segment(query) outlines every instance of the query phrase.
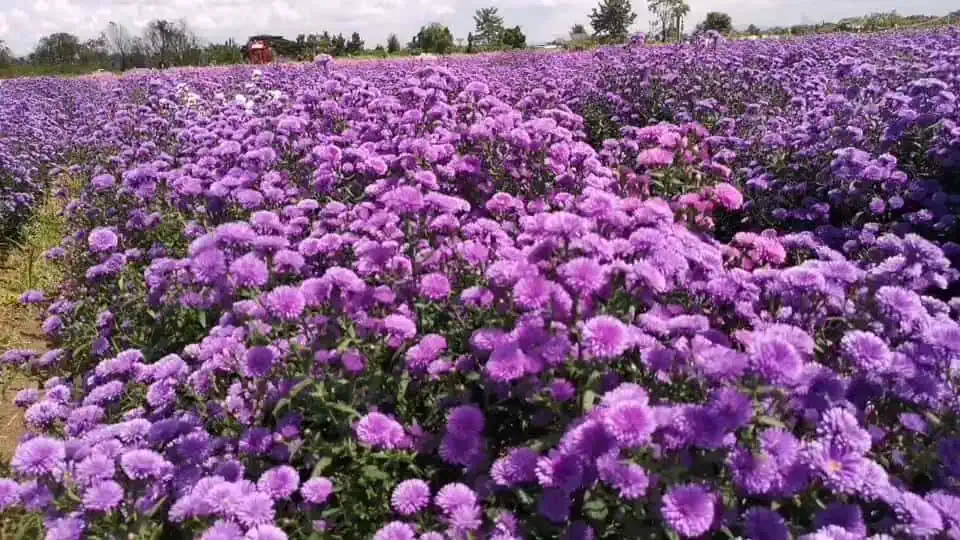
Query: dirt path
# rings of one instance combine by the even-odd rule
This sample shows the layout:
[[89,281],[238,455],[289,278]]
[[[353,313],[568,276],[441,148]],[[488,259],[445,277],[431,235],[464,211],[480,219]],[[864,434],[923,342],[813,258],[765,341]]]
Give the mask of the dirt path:
[[[43,257],[43,252],[59,243],[61,236],[61,219],[59,215],[59,201],[51,198],[42,205],[26,228],[23,243],[0,256],[0,352],[13,348],[33,349],[39,352],[47,350],[48,346],[40,328],[43,314],[42,308],[20,305],[18,300],[23,291],[33,289],[55,291],[60,276],[57,268]],[[22,410],[12,403],[18,390],[37,384],[24,374],[12,368],[0,368],[0,454],[0,460],[7,461],[15,449],[24,430]]]

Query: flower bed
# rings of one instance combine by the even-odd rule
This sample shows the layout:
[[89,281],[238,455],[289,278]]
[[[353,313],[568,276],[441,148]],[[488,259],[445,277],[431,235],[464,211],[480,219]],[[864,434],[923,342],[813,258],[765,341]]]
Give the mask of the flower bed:
[[[61,262],[69,278],[55,295],[28,292],[23,301],[49,304],[43,328],[57,347],[48,352],[8,351],[2,359],[35,373],[43,388],[18,394],[30,432],[11,462],[14,479],[0,481],[0,505],[44,514],[49,539],[112,536],[230,538],[621,538],[652,537],[844,538],[960,535],[960,427],[956,384],[960,359],[954,232],[957,63],[950,64],[960,33],[716,45],[708,49],[635,47],[572,55],[505,55],[413,65],[405,61],[207,70],[129,76],[85,87],[93,106],[70,126],[85,152],[67,172],[86,181],[65,191],[69,235],[48,256]],[[596,120],[619,135],[603,141]]]

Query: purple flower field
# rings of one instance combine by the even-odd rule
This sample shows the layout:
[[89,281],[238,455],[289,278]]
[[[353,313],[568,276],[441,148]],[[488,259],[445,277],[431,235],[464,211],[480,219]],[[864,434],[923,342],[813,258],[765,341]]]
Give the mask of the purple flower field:
[[21,302],[43,306],[50,351],[7,350],[1,361],[34,376],[38,385],[15,396],[29,428],[0,483],[0,511],[41,514],[48,539],[121,538],[442,540],[683,538],[820,539],[960,538],[960,29],[701,46],[628,47],[569,54],[515,54],[444,59],[202,69],[65,80],[23,79],[0,84],[0,227],[14,235],[43,191],[62,198],[66,237],[47,254],[67,276],[58,290],[25,292]]

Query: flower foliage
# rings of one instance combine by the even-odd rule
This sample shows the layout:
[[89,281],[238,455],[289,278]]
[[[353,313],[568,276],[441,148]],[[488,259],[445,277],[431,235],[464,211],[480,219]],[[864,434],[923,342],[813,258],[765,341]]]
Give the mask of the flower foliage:
[[[11,460],[12,479],[0,481],[0,506],[42,513],[49,538],[110,537],[463,539],[696,537],[729,534],[753,539],[960,536],[960,438],[957,208],[960,32],[945,31],[691,47],[604,49],[594,53],[479,57],[434,64],[405,61],[193,70],[64,83],[58,90],[84,96],[89,112],[63,120],[83,158],[46,173],[53,185],[83,178],[63,193],[68,234],[48,256],[61,262],[67,277],[60,291],[27,291],[21,301],[46,307],[44,330],[56,346],[50,352],[7,351],[1,359],[34,373],[41,384],[16,396],[30,431]],[[618,136],[597,141],[596,111],[605,111]],[[41,124],[31,137],[62,137]]]

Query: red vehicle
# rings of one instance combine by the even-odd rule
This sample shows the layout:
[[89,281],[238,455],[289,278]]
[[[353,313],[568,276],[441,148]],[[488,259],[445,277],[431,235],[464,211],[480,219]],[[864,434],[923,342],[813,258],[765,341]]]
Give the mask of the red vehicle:
[[248,48],[248,63],[257,65],[270,63],[273,59],[273,53],[269,44],[263,41],[254,41]]

